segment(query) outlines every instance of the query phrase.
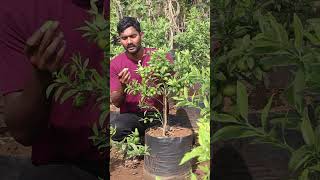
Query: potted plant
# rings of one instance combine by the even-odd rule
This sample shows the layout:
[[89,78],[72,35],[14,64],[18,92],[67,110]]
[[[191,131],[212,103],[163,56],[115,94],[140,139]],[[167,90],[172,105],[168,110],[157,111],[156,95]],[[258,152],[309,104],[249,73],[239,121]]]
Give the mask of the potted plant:
[[[146,130],[145,135],[145,144],[150,148],[149,155],[145,155],[144,164],[144,173],[145,179],[154,179],[157,177],[161,177],[165,179],[184,179],[188,177],[191,167],[191,163],[186,163],[180,166],[179,164],[184,154],[192,149],[193,133],[191,129],[175,126],[170,126],[168,117],[169,101],[175,96],[189,97],[188,89],[191,85],[191,79],[182,75],[187,73],[190,68],[188,63],[191,56],[188,50],[176,53],[174,62],[170,62],[167,58],[167,50],[163,49],[159,49],[151,53],[151,58],[147,66],[142,66],[139,61],[137,72],[141,77],[141,81],[133,80],[126,89],[126,92],[137,95],[140,94],[141,98],[139,105],[146,112],[151,110],[155,112],[154,116],[144,119],[149,121],[160,120],[162,124],[162,127],[153,127]],[[157,109],[155,106],[148,103],[151,98],[157,98],[162,105],[162,109]]]

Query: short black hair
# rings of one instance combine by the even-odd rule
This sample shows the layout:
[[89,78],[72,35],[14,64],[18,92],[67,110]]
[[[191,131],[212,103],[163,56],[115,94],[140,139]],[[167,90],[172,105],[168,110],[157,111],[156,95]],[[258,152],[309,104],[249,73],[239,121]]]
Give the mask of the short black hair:
[[118,34],[122,33],[124,30],[132,26],[133,27],[140,33],[141,31],[140,24],[137,20],[136,18],[130,17],[124,17],[124,18],[120,20],[117,26],[117,28]]

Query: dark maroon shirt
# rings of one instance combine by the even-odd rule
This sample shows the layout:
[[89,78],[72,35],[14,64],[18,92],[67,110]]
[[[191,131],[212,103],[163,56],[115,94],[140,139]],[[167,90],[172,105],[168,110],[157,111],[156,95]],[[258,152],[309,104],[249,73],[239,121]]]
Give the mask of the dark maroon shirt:
[[[136,71],[138,67],[138,62],[129,58],[126,54],[125,51],[117,56],[111,61],[110,66],[110,91],[116,91],[120,89],[121,88],[121,84],[119,80],[118,74],[125,68],[128,68],[128,72],[129,71],[131,76],[129,82],[136,80],[140,83],[142,79],[141,77]],[[144,111],[144,109],[140,109],[140,107],[138,106],[141,96],[140,94],[134,95],[130,94],[126,94],[126,96],[124,102],[120,107],[120,113],[139,113]],[[156,49],[153,48],[144,48],[144,53],[143,57],[141,61],[142,66],[147,66],[149,61],[150,61],[150,53]],[[155,107],[161,111],[163,106],[160,102],[162,102],[162,97],[158,97],[157,99],[153,98],[148,100],[148,104]],[[167,59],[171,61],[172,63],[172,58],[168,53],[167,58]]]
[[[46,20],[56,20],[60,22],[60,30],[64,32],[64,36],[67,44],[67,48],[62,63],[70,62],[70,58],[73,53],[80,52],[82,57],[90,59],[89,66],[96,69],[101,72],[100,62],[103,60],[103,53],[94,43],[89,43],[87,39],[81,37],[83,33],[75,29],[85,25],[84,21],[89,19],[89,15],[87,11],[89,7],[89,0],[54,0],[50,1],[40,0],[10,0],[0,2],[0,92],[4,94],[22,90],[30,75],[32,67],[30,61],[25,55],[23,51],[26,41]],[[35,164],[45,164],[54,161],[58,161],[79,160],[83,159],[88,160],[94,160],[101,159],[96,147],[92,145],[92,141],[87,138],[92,135],[91,127],[93,122],[97,120],[99,116],[98,108],[94,104],[94,100],[90,99],[88,104],[81,108],[76,108],[72,106],[72,100],[69,100],[62,104],[52,102],[52,107],[49,119],[49,128],[36,141],[32,146],[32,159]]]

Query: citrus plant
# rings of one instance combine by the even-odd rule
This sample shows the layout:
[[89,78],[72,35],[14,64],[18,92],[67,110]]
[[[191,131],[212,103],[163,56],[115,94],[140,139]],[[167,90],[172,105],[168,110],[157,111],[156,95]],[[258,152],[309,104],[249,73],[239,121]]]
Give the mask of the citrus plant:
[[[166,134],[168,121],[168,103],[171,98],[177,94],[183,94],[188,97],[187,91],[190,84],[190,80],[185,77],[182,77],[182,74],[190,69],[186,60],[184,59],[190,58],[190,54],[189,51],[185,51],[176,53],[174,62],[170,62],[167,58],[168,58],[168,50],[163,49],[159,49],[154,52],[152,52],[150,62],[149,60],[148,65],[144,66],[139,61],[137,72],[142,78],[141,82],[134,80],[127,86],[125,90],[127,93],[136,95],[139,94],[141,95],[141,99],[139,103],[140,107],[141,107],[147,111],[151,110],[157,112],[156,116],[160,119],[163,125],[163,136],[167,135]],[[154,106],[147,102],[151,99],[157,99],[162,106],[162,109],[158,109]],[[163,100],[159,101],[159,97]]]
[[[197,158],[198,163],[209,163],[210,159],[210,83],[209,85],[210,79],[210,67],[203,67],[200,69],[195,66],[191,66],[191,71],[183,75],[190,80],[192,85],[198,83],[202,85],[197,91],[195,91],[191,97],[187,96],[177,96],[173,98],[177,102],[177,106],[187,107],[191,107],[196,108],[200,110],[200,117],[197,122],[198,128],[197,133],[199,145],[193,148],[190,152],[186,153],[180,163],[183,164],[193,158]],[[204,180],[210,180],[210,165],[200,165],[199,168],[205,173],[201,178]],[[192,178],[196,179],[196,175],[192,174]]]

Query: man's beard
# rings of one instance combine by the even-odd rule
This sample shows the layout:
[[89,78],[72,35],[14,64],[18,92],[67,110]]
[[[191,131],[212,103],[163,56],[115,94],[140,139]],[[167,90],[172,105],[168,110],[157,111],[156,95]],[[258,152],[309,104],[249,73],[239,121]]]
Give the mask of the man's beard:
[[[130,45],[132,46],[128,46],[126,49],[126,52],[133,55],[137,54],[141,48],[141,45],[136,46],[134,45]],[[132,51],[131,48],[134,48]]]

